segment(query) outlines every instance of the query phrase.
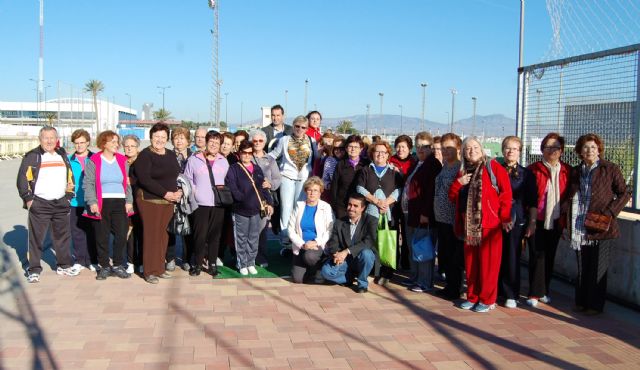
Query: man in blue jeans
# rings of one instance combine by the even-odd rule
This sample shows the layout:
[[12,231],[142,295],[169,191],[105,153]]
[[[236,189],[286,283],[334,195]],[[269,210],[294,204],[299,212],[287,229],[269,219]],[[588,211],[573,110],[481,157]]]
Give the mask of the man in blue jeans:
[[366,199],[361,194],[354,194],[349,197],[347,208],[347,216],[334,222],[330,238],[325,247],[326,252],[330,257],[323,266],[321,272],[324,279],[346,286],[352,286],[353,276],[357,278],[357,286],[353,289],[358,293],[364,293],[368,291],[368,282],[367,278],[373,267],[378,254],[376,241],[377,219],[367,214],[363,213],[366,207]]

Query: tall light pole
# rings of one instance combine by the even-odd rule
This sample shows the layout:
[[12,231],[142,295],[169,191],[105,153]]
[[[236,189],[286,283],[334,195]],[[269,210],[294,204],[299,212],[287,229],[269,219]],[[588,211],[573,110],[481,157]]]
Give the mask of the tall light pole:
[[304,109],[303,114],[305,114],[306,115],[308,111],[307,110],[308,89],[308,87],[309,80],[305,79],[305,83],[304,98]]
[[472,97],[473,105],[473,120],[471,136],[475,135],[476,121],[476,111],[477,97]]
[[162,108],[164,111],[165,107],[165,90],[169,88],[171,88],[171,86],[157,86],[157,88],[162,90]]
[[401,104],[397,106],[400,108],[400,134],[403,134],[403,105]]
[[210,119],[214,127],[219,125],[220,111],[220,88],[221,82],[219,78],[219,4],[219,0],[208,0],[208,7],[213,10],[213,27],[210,31],[212,36],[212,82],[211,91],[210,114]]
[[[131,104],[132,98],[130,93],[125,93],[125,95],[127,95],[129,99],[129,113],[131,116],[132,112],[131,114],[131,110],[132,102]],[[83,105],[84,107],[84,104]]]
[[366,112],[365,129],[365,134],[368,134],[369,126],[370,107],[370,104],[366,104]]
[[383,100],[384,94],[383,92],[379,92],[380,100],[380,113],[381,125],[384,126],[383,109]]
[[422,88],[422,110],[421,125],[420,130],[424,132],[425,122],[425,118],[426,98],[426,87],[429,85],[426,83],[421,83],[420,85]]
[[447,120],[446,123],[449,123],[449,113],[451,112],[446,111],[448,112],[445,112],[447,116]]
[[228,97],[229,93],[227,91],[225,94],[225,122],[227,125],[228,127]]
[[44,45],[44,0],[40,0],[39,5],[39,25],[40,29],[39,42],[39,70],[37,86],[38,99],[36,100],[38,101],[42,100],[43,89],[44,83],[44,59],[43,55]]
[[285,103],[285,111],[288,111],[288,90],[286,90],[284,91]]
[[35,90],[36,92],[36,112],[37,110],[36,117],[36,121],[39,126],[40,116],[40,95],[39,91],[40,85],[40,81],[32,78],[28,79],[36,84]]
[[452,99],[451,114],[451,118],[450,131],[453,132],[454,121],[455,107],[455,95],[457,94],[457,90],[454,88],[451,89]]

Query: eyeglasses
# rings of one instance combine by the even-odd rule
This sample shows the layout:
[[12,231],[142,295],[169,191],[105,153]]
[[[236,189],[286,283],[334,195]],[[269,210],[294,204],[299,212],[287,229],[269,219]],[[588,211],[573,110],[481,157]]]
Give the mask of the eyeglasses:
[[241,151],[240,154],[248,155],[252,155],[253,153],[253,151]]
[[546,150],[552,151],[559,150],[562,148],[559,146],[544,146],[543,149]]
[[308,127],[309,126],[294,125],[294,127],[298,129],[302,129],[306,130]]
[[505,150],[503,151],[520,151],[520,148],[514,147],[508,147],[503,149]]
[[253,143],[262,143],[266,141],[262,139],[253,139],[253,141],[252,139]]
[[379,155],[385,155],[389,153],[386,151],[374,151],[374,154]]
[[127,149],[131,149],[136,148],[139,146],[135,145],[125,145],[124,148]]
[[89,143],[86,141],[82,142],[75,142],[72,144],[77,145],[85,145]]
[[347,149],[352,150],[359,150],[361,149],[360,145],[349,145],[348,144]]

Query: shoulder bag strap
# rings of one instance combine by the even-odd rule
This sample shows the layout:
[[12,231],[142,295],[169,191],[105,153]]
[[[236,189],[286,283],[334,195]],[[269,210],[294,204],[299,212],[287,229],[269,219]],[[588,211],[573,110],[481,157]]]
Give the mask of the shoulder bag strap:
[[242,163],[238,163],[239,165],[245,173],[249,178],[250,182],[251,182],[258,199],[260,204],[260,208],[263,209],[264,207],[263,201],[258,191],[254,180],[252,176],[245,167]]
[[206,165],[208,169],[210,180],[212,188],[216,187],[212,171],[212,167],[209,161],[205,155],[204,157]]

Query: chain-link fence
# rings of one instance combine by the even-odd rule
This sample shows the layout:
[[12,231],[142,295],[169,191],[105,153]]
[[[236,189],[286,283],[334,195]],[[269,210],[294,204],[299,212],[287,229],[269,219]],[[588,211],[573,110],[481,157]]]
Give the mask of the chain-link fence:
[[618,164],[621,168],[628,185],[634,191],[629,207],[640,210],[639,170],[640,115],[640,83],[638,71],[640,52],[640,44],[523,67],[519,70],[520,83],[517,131],[525,144],[522,156],[522,164],[528,164],[541,159],[540,144],[545,135],[551,132],[557,132],[566,138],[566,145],[562,160],[572,165],[577,165],[580,161],[574,150],[575,143],[580,135],[592,132],[602,137],[605,145],[604,158]]

